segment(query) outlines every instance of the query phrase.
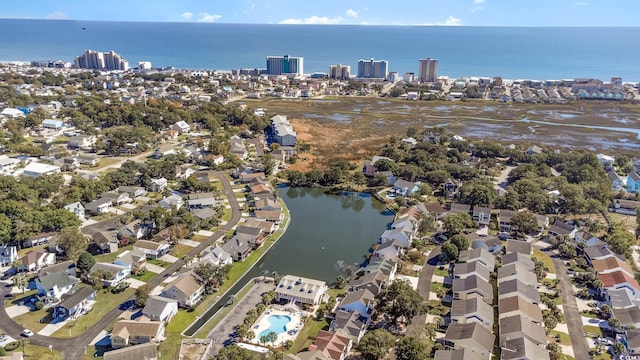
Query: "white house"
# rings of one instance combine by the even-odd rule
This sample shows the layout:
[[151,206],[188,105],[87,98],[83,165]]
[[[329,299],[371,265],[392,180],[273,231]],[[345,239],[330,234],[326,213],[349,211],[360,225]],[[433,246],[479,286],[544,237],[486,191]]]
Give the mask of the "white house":
[[10,265],[15,261],[18,259],[17,250],[16,246],[11,246],[4,245],[0,246],[0,264],[2,264],[2,266],[6,266]]
[[66,270],[56,272],[40,275],[35,281],[38,294],[42,296],[46,296],[59,299],[62,295],[68,293],[75,287],[78,282],[78,279],[68,274]]
[[167,184],[167,179],[163,177],[161,178],[152,178],[151,181],[151,191],[155,192],[159,192],[164,190],[166,188]]
[[60,167],[55,165],[45,164],[37,162],[30,162],[24,169],[23,175],[31,177],[38,177],[42,175],[49,175],[53,174],[60,173],[61,169]]
[[167,323],[178,313],[178,302],[175,300],[159,296],[152,295],[148,299],[142,311],[143,316],[148,318],[153,321],[159,321]]
[[177,300],[179,306],[188,308],[196,304],[204,292],[205,287],[204,282],[200,277],[191,271],[179,275],[175,280],[164,287],[159,295],[166,298]]
[[125,279],[129,277],[131,273],[131,269],[129,267],[110,263],[99,262],[94,264],[90,271],[90,274],[94,274],[101,270],[103,274],[111,273],[111,276],[104,276],[102,278],[104,286],[116,286]]
[[25,255],[20,259],[20,265],[17,271],[37,271],[44,267],[55,264],[56,260],[56,257],[54,253],[50,253],[42,250],[35,251],[31,251]]
[[62,120],[50,119],[46,119],[42,121],[42,126],[45,128],[58,130],[63,128],[62,127],[64,126],[64,122]]
[[144,240],[137,240],[134,245],[134,250],[138,250],[144,253],[147,258],[158,258],[165,254],[170,250],[170,246],[168,242],[164,241],[156,242]]
[[190,128],[189,124],[182,120],[177,122],[171,127],[171,129],[180,133],[182,133],[181,134],[190,132]]
[[76,214],[81,221],[85,221],[85,209],[83,205],[79,202],[75,202],[65,205],[64,207],[66,210]]
[[292,275],[285,275],[280,281],[276,289],[276,301],[287,300],[294,303],[313,305],[319,304],[328,288],[325,282],[317,280],[299,277]]
[[18,159],[14,158],[10,158],[5,155],[0,155],[0,174],[8,175],[12,173],[20,162]]
[[25,113],[22,111],[18,109],[14,108],[4,108],[0,114],[1,115],[10,118],[14,119],[20,117],[25,117]]

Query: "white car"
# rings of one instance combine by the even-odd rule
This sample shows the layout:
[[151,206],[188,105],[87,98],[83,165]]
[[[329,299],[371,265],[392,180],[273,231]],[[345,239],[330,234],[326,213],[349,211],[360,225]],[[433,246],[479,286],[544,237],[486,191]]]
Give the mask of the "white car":
[[34,333],[30,330],[28,329],[24,329],[22,333],[22,335],[26,337],[30,337],[34,335]]

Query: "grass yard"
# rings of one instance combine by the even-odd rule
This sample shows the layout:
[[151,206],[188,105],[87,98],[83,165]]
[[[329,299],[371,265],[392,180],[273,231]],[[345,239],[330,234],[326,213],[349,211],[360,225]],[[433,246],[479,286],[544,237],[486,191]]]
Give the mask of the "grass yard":
[[96,300],[92,311],[87,314],[80,316],[77,320],[69,322],[63,327],[54,333],[51,337],[63,338],[67,338],[79,336],[81,334],[88,328],[92,326],[114,308],[114,304],[120,304],[133,295],[136,290],[129,288],[120,294],[112,294],[108,291],[102,290],[97,293]]
[[191,238],[191,240],[199,242],[201,242],[209,238],[207,236],[199,235],[193,235]]
[[154,265],[160,266],[164,268],[166,268],[170,266],[172,264],[170,263],[162,260],[156,259],[147,259],[147,262]]
[[569,355],[565,354],[560,354],[555,358],[558,360],[575,360],[575,358]]
[[87,347],[86,354],[83,355],[82,360],[88,360],[103,359],[103,357],[101,356],[94,356],[95,352],[96,354],[96,349],[95,345],[88,345]]
[[108,166],[114,165],[115,164],[121,161],[121,160],[117,158],[107,157],[102,157],[100,158],[96,158],[98,162],[99,163],[95,166],[90,166],[86,167],[87,170],[96,171],[97,171]]
[[539,249],[534,247],[532,257],[534,257],[543,262],[544,262],[545,266],[549,269],[548,272],[551,273],[555,273],[555,268],[550,257]]
[[172,255],[178,258],[181,258],[189,253],[189,252],[194,248],[184,244],[176,244],[173,248],[171,252]]
[[551,335],[559,337],[560,341],[559,343],[563,345],[571,346],[572,344],[569,334],[555,330],[551,330]]
[[438,289],[443,288],[444,288],[443,284],[435,282],[431,282],[433,283],[430,283],[430,292],[437,293]]
[[584,325],[583,328],[584,333],[587,335],[592,336],[592,335],[599,336],[603,336],[602,330],[600,327],[591,325]]
[[[194,336],[196,338],[206,338],[209,333],[233,308],[233,306],[225,306],[218,310],[214,315]],[[253,286],[254,282],[250,282],[248,286],[246,286],[242,289],[236,294],[236,303],[242,299],[246,294]]]
[[134,246],[130,245],[128,245],[124,247],[120,247],[117,252],[105,254],[94,256],[94,259],[98,262],[102,262],[111,263],[121,254],[125,251],[128,250],[132,250]]
[[447,269],[443,269],[437,268],[434,271],[434,275],[439,276],[445,277],[449,276],[449,271]]
[[581,311],[580,314],[581,316],[596,319],[598,319],[598,316],[596,314],[589,312],[585,311]]
[[613,358],[613,357],[610,353],[606,352],[605,353],[598,355],[592,357],[593,360],[612,360]]
[[53,308],[51,308],[33,311],[30,311],[17,317],[13,318],[14,321],[22,326],[27,329],[29,329],[36,333],[43,329],[52,319]]
[[293,346],[286,352],[288,353],[295,354],[307,348],[316,338],[318,332],[323,329],[328,329],[329,325],[326,320],[317,321],[309,318],[295,340]]
[[138,275],[136,275],[132,276],[132,278],[145,282],[147,282],[156,276],[157,274],[152,272],[148,270],[143,273]]
[[[31,343],[25,347],[24,352],[24,359],[37,359],[44,360],[48,359],[57,360],[62,360],[64,359],[61,352],[54,348],[51,350],[47,347],[33,345]],[[22,346],[15,350],[18,351],[22,351]]]

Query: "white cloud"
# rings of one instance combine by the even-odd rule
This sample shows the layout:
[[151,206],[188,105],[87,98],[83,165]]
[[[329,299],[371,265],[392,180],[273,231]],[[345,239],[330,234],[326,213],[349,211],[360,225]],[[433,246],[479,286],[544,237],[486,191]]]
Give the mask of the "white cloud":
[[586,6],[589,4],[586,2],[577,2],[576,5],[579,6]]
[[471,12],[481,11],[485,9],[485,7],[483,6],[476,6],[471,9]]
[[67,19],[67,15],[65,13],[58,11],[46,15],[46,19]]
[[280,21],[279,24],[324,24],[322,25],[331,24],[337,24],[343,21],[342,17],[330,18],[325,16],[321,17],[314,15],[306,19],[295,18],[291,18]]
[[450,26],[458,26],[462,25],[462,21],[461,18],[457,18],[453,16],[449,16],[444,22],[440,23],[436,23],[437,25]]
[[345,11],[346,15],[346,16],[352,18],[357,19],[359,14],[359,12],[352,9],[349,9]]
[[198,14],[198,18],[197,22],[208,23],[212,23],[220,19],[223,16],[216,14],[210,14],[203,12]]
[[186,20],[190,20],[193,16],[193,13],[189,12],[185,12],[180,15],[180,17],[181,17]]
[[485,2],[485,0],[474,0],[474,3],[477,4],[484,4]]

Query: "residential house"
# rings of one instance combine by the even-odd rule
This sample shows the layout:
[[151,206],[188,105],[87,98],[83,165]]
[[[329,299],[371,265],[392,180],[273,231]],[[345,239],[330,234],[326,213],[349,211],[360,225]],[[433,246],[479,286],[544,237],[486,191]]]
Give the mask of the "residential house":
[[38,295],[59,299],[64,294],[68,293],[75,287],[79,280],[73,276],[71,276],[64,270],[53,273],[45,274],[40,274],[35,281]]
[[393,185],[393,190],[397,196],[407,197],[412,195],[419,190],[419,185],[413,182],[407,181],[403,179],[397,179]]
[[444,183],[443,184],[443,192],[445,197],[449,199],[453,199],[458,197],[459,193],[459,191],[462,185],[462,181],[449,179]]
[[322,300],[328,288],[326,282],[292,275],[287,275],[282,277],[275,291],[276,293],[276,301],[290,301],[288,302],[310,305],[318,305]]
[[171,144],[163,144],[157,148],[151,156],[155,159],[159,159],[163,157],[163,156],[167,156],[172,154],[176,154],[176,149],[175,145]]
[[108,213],[111,209],[112,203],[112,199],[108,198],[100,198],[98,199],[93,201],[85,205],[85,210],[90,212],[94,214],[101,214]]
[[258,210],[274,210],[281,211],[281,203],[269,196],[265,196],[255,200],[255,209]]
[[266,239],[266,237],[263,233],[262,228],[258,227],[251,227],[244,225],[239,225],[235,231],[235,235],[241,237],[243,241],[247,242],[255,249],[261,246]]
[[182,165],[177,165],[175,168],[175,178],[178,179],[185,179],[196,173],[196,170],[192,168],[190,164],[180,164]]
[[357,312],[362,316],[369,317],[373,311],[375,306],[375,295],[366,289],[361,289],[353,292],[349,292],[344,296],[338,305],[338,309],[348,312]]
[[437,202],[431,202],[429,203],[425,203],[423,204],[425,211],[426,215],[431,215],[433,216],[435,220],[442,220],[443,217],[446,212],[446,210]]
[[634,277],[630,275],[625,271],[621,270],[605,273],[597,273],[598,278],[602,281],[603,285],[602,290],[607,291],[613,289],[621,289],[625,288],[630,290],[634,295],[640,295],[640,285]]
[[550,237],[566,236],[574,242],[576,234],[578,232],[578,228],[572,224],[562,221],[558,220],[552,225],[548,232]]
[[332,360],[332,358],[324,352],[316,349],[315,350],[305,351],[300,352],[296,354],[286,354],[283,360]]
[[627,348],[630,354],[636,354],[640,353],[640,329],[629,329],[631,330],[626,330],[625,335],[625,339],[627,344]]
[[329,330],[333,332],[336,332],[351,339],[353,344],[358,344],[359,342],[366,332],[371,320],[369,317],[361,315],[357,312],[349,312],[338,310],[335,314],[334,318],[330,325]]
[[58,130],[63,128],[65,123],[61,120],[51,119],[44,119],[41,124],[43,128],[49,129],[53,129]]
[[216,266],[224,266],[232,264],[233,259],[230,254],[225,251],[220,245],[217,244],[209,250],[205,250],[200,258],[199,257],[198,263],[208,262]]
[[627,178],[626,191],[630,193],[636,193],[640,191],[640,176],[637,171],[631,171],[627,176]]
[[125,238],[140,239],[144,238],[148,236],[151,229],[151,225],[144,223],[141,219],[137,219],[120,228],[117,234],[117,238]]
[[139,197],[146,196],[147,192],[144,187],[136,186],[120,186],[117,191],[120,193],[127,193],[131,199],[135,199]]
[[501,265],[503,266],[515,263],[517,263],[528,271],[533,271],[535,267],[534,263],[529,256],[524,254],[520,252],[509,252],[501,257],[501,261],[502,261]]
[[153,321],[159,321],[167,323],[178,313],[178,302],[175,300],[159,296],[153,295],[148,298],[142,311],[142,315],[148,318]]
[[54,318],[63,319],[69,318],[74,320],[83,314],[88,312],[92,309],[93,301],[92,301],[96,296],[96,290],[89,286],[78,289],[73,293],[66,294],[62,296],[62,301],[54,307]]
[[23,170],[23,175],[27,177],[34,177],[36,178],[40,176],[46,175],[50,175],[60,173],[61,169],[60,166],[45,164],[37,162],[30,162]]
[[80,135],[78,136],[71,137],[67,143],[68,148],[73,149],[90,150],[96,145],[97,139],[95,135]]
[[517,279],[511,279],[513,280],[502,281],[498,286],[498,296],[499,300],[518,295],[521,296],[531,303],[538,304],[540,303],[540,297],[536,287],[531,286],[527,285],[523,282]]
[[239,175],[239,179],[241,183],[250,183],[252,180],[261,178],[265,178],[267,176],[262,172],[252,172],[250,173],[242,173]]
[[500,232],[510,232],[512,229],[512,225],[511,220],[513,216],[514,216],[516,212],[511,210],[500,209],[498,213],[497,218],[498,223]]
[[258,184],[256,185],[251,187],[250,190],[254,198],[269,196],[271,196],[273,192],[269,184]]
[[409,248],[412,242],[414,234],[412,230],[408,230],[405,228],[395,228],[397,229],[392,229],[384,231],[380,238],[380,242],[382,243],[391,241],[395,241],[405,248]]
[[48,232],[46,233],[42,233],[31,236],[22,242],[22,248],[28,248],[48,243],[53,239],[58,236],[58,232]]
[[507,297],[500,299],[498,303],[499,317],[501,319],[506,317],[510,317],[514,315],[521,315],[534,323],[543,324],[543,315],[540,307],[539,306],[528,301],[524,298],[518,295]]
[[248,153],[247,149],[245,145],[239,137],[235,138],[233,136],[230,140],[230,148],[229,153],[234,155],[238,157],[239,159],[243,160],[247,158],[248,157]]
[[163,322],[156,321],[152,321],[144,317],[140,317],[135,320],[120,320],[116,322],[111,333],[111,348],[118,349],[126,347],[131,344],[156,343],[164,340],[164,335],[165,327]]
[[271,118],[270,131],[273,140],[282,146],[295,146],[297,141],[297,135],[295,131],[286,116],[281,115],[277,115]]
[[0,155],[0,174],[7,175],[11,175],[15,170],[17,166],[20,162],[21,161],[15,158],[10,158],[5,155]]
[[506,281],[514,279],[518,279],[527,285],[535,287],[538,286],[538,281],[536,276],[534,272],[528,270],[527,267],[517,262],[512,263],[504,265],[498,268],[498,276],[497,274],[498,284],[504,281]]
[[450,324],[445,335],[444,340],[445,345],[453,349],[465,349],[465,359],[482,359],[487,360],[491,359],[493,347],[495,340],[495,336],[483,326],[475,322],[470,323],[460,324],[454,323]]
[[633,328],[640,328],[640,306],[632,306],[634,307],[620,308],[612,308],[612,316],[620,321],[620,327],[632,329]]
[[320,330],[317,335],[314,344],[309,348],[315,350],[319,350],[326,354],[331,360],[344,360],[351,349],[353,342],[348,336],[344,336],[337,332],[332,332],[324,330]]
[[506,253],[515,252],[519,252],[526,255],[531,255],[532,253],[532,244],[528,242],[517,240],[511,240],[511,239],[506,241],[506,246],[505,251]]
[[259,220],[261,220],[271,222],[277,225],[279,225],[282,221],[284,219],[284,215],[281,211],[277,210],[256,210],[254,213],[254,217]]
[[189,133],[191,129],[189,125],[189,124],[182,120],[177,122],[172,125],[171,129],[181,134]]
[[68,211],[69,211],[75,214],[82,221],[86,220],[85,219],[85,207],[79,202],[73,202],[75,203],[66,204],[64,208]]
[[192,193],[187,195],[187,207],[189,211],[199,210],[197,209],[211,208],[215,206],[216,202],[213,192],[204,192],[202,193]]
[[634,272],[630,266],[626,262],[615,256],[614,256],[603,259],[597,260],[593,260],[591,263],[594,270],[597,274],[603,274],[615,272],[620,271],[624,272],[631,277],[634,277]]
[[482,236],[478,239],[482,241],[483,241],[486,247],[487,247],[486,250],[493,254],[497,253],[501,251],[502,251],[503,247],[502,241],[496,236]]
[[538,214],[534,214],[534,215],[536,218],[538,225],[538,232],[541,232],[549,226],[549,217],[545,215]]
[[640,306],[640,295],[633,293],[630,289],[626,288],[619,289],[611,289],[606,291],[606,295],[607,301],[610,304],[611,308],[625,308],[629,307]]
[[166,188],[167,184],[167,179],[163,177],[161,178],[152,178],[151,181],[151,191],[156,192],[160,192],[164,190]]
[[60,262],[43,268],[38,271],[38,276],[42,276],[51,274],[59,272],[64,272],[68,275],[75,277],[76,276],[75,263],[71,260],[65,260],[67,261]]
[[469,214],[471,210],[471,206],[467,204],[463,204],[454,202],[450,203],[450,204],[448,213],[454,215],[461,213]]
[[166,197],[164,197],[160,202],[159,200],[158,205],[166,209],[179,211],[178,210],[184,205],[184,202],[183,197],[177,194],[171,194],[170,196]]
[[117,252],[118,248],[118,242],[116,238],[116,234],[112,232],[106,231],[99,231],[92,236],[93,243],[97,247],[98,253],[112,253]]
[[507,340],[501,348],[501,360],[549,360],[550,356],[549,351],[534,342],[523,336],[523,337]]
[[542,153],[544,151],[540,147],[536,145],[532,145],[526,150],[526,154],[529,155],[537,155]]
[[165,286],[161,291],[160,296],[167,298],[176,300],[179,306],[185,308],[190,308],[197,304],[204,292],[205,286],[204,281],[192,271],[188,271],[179,275],[175,280]]
[[628,215],[637,216],[637,209],[640,208],[640,201],[627,200],[623,199],[614,199],[610,207],[609,206],[609,211]]
[[98,274],[96,275],[102,277],[103,283],[105,287],[115,286],[121,283],[125,279],[129,277],[131,273],[131,269],[126,266],[109,263],[101,262],[96,262],[92,267],[90,271],[90,275]]
[[381,156],[374,156],[370,162],[364,162],[363,167],[363,174],[368,177],[374,177],[378,172],[375,166],[376,162],[383,159],[386,160],[393,162],[393,160],[387,157]]
[[378,270],[366,274],[356,279],[352,280],[348,283],[348,291],[356,291],[360,289],[366,289],[375,295],[377,295],[382,292],[383,288],[390,282],[389,276],[385,275],[382,271]]
[[233,260],[237,262],[244,261],[251,251],[252,246],[245,236],[234,235],[232,238],[227,241],[222,245],[222,249],[231,256]]
[[370,258],[368,263],[365,267],[361,267],[358,271],[358,273],[368,274],[376,272],[382,273],[388,280],[389,282],[394,281],[397,270],[397,262],[391,260],[379,258]]
[[119,206],[126,203],[130,203],[132,202],[132,198],[130,197],[128,193],[124,192],[120,193],[114,192],[106,192],[102,194],[101,193],[100,198],[102,198],[111,199],[112,203],[112,205],[117,206]]
[[3,266],[8,266],[10,265],[17,260],[18,260],[17,247],[15,246],[4,245],[0,245],[0,264]]
[[460,251],[459,258],[459,262],[469,262],[478,261],[481,263],[491,271],[495,268],[495,256],[490,253],[485,249],[478,248],[480,249],[474,249],[470,250]]
[[166,241],[161,241],[157,242],[144,240],[139,240],[135,242],[133,249],[138,250],[145,254],[147,258],[155,259],[159,258],[170,251],[170,244]]
[[464,360],[468,357],[464,357],[469,353],[463,348],[459,348],[457,349],[440,349],[436,350],[434,360]]
[[120,254],[113,262],[116,266],[117,265],[129,268],[133,272],[135,268],[143,268],[146,264],[146,255],[141,251],[137,249],[127,250]]
[[524,337],[536,344],[536,345],[546,347],[547,343],[545,330],[544,327],[529,320],[524,315],[514,315],[514,316],[499,318],[500,346],[505,346],[507,341],[510,340]]
[[482,226],[489,226],[489,224],[491,220],[491,208],[487,207],[474,206],[472,216],[473,221],[477,222]]
[[56,256],[54,253],[50,253],[43,250],[37,250],[35,251],[31,251],[26,254],[19,260],[20,264],[17,271],[21,272],[25,272],[38,271],[42,268],[51,265],[55,264],[56,260]]
[[474,297],[478,297],[488,303],[492,303],[494,298],[492,286],[486,281],[477,276],[473,275],[463,279],[453,279],[452,292],[453,290],[453,299],[455,300],[459,299],[466,300]]
[[159,353],[157,348],[157,344],[153,343],[144,343],[138,345],[130,346],[115,350],[105,352],[103,355],[103,360],[136,360],[140,359],[149,360],[159,360]]
[[478,261],[473,261],[471,262],[461,263],[455,264],[453,274],[455,279],[465,279],[471,276],[477,276],[483,280],[488,282],[490,279],[490,274],[491,272],[488,268]]
[[75,158],[78,164],[80,165],[97,166],[99,162],[98,158],[94,155],[79,155],[75,157]]
[[583,248],[594,246],[605,245],[605,243],[599,238],[586,231],[582,230],[579,230],[576,234],[575,241],[574,239],[575,244],[585,243]]
[[591,246],[584,248],[584,253],[589,261],[590,262],[596,260],[600,260],[616,256],[608,247],[605,243],[601,245]]
[[608,172],[607,170],[607,175],[611,182],[611,190],[615,192],[619,192],[624,190],[624,185],[625,187],[624,181],[616,172],[615,170],[609,170]]
[[396,240],[391,240],[393,241],[388,241],[378,245],[373,252],[373,256],[384,259],[390,260],[396,262],[400,259],[404,252],[404,247],[400,242]]
[[494,320],[494,315],[493,306],[487,303],[478,297],[475,297],[464,300],[460,299],[452,301],[450,313],[451,323],[456,324],[465,324],[475,322],[483,326],[489,330],[492,331]]

